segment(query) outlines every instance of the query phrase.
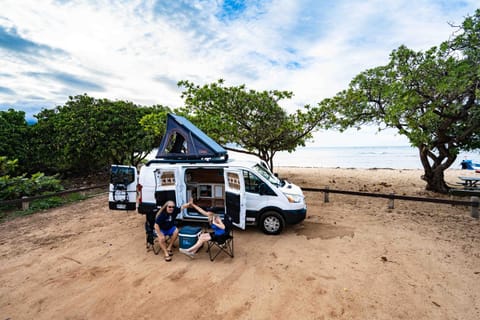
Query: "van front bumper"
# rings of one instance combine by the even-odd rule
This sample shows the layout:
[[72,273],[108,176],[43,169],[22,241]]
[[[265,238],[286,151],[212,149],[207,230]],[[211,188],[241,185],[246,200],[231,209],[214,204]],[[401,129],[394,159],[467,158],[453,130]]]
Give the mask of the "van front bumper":
[[306,218],[306,208],[302,208],[304,209],[294,210],[290,210],[284,211],[284,215],[286,223],[289,224],[296,224],[302,221]]

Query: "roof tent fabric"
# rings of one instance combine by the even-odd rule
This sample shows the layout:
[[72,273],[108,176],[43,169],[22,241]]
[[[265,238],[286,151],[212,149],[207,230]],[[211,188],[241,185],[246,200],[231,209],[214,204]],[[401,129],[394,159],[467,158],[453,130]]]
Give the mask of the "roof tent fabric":
[[167,120],[166,133],[162,140],[155,159],[193,160],[217,159],[222,158],[228,159],[227,152],[225,149],[190,122],[190,121],[183,117],[171,114],[167,114]]

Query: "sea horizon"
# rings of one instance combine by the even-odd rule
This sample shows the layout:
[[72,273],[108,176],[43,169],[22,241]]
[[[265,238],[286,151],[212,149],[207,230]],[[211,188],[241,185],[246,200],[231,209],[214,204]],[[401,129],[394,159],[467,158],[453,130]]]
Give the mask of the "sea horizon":
[[[368,168],[409,169],[423,169],[418,152],[418,149],[410,146],[332,146],[326,147],[314,146],[300,147],[291,153],[285,151],[279,152],[275,155],[273,162],[274,167],[312,167],[335,168]],[[461,169],[461,161],[469,159],[475,162],[480,162],[480,153],[478,150],[474,152],[461,152],[450,168],[451,169]]]
[[[380,146],[312,146],[300,147],[291,153],[285,151],[277,152],[274,157],[273,162],[273,167],[328,168],[388,169],[423,169],[417,149],[410,146]],[[480,149],[473,152],[461,152],[453,164],[449,169],[461,169],[461,162],[464,160],[471,160],[476,163],[480,163]],[[245,154],[228,151],[231,158],[242,158]],[[156,147],[147,157],[147,159],[154,159],[158,150]]]

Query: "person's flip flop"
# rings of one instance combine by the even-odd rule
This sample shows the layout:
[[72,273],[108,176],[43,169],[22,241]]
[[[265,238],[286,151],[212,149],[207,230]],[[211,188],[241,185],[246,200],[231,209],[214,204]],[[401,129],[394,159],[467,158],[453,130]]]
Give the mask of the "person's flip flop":
[[165,256],[164,258],[166,262],[170,262],[172,260],[171,256]]
[[173,251],[172,250],[168,250],[168,252],[169,256],[173,256]]
[[196,254],[188,251],[189,250],[183,249],[181,247],[180,252],[182,253],[193,259],[195,255]]

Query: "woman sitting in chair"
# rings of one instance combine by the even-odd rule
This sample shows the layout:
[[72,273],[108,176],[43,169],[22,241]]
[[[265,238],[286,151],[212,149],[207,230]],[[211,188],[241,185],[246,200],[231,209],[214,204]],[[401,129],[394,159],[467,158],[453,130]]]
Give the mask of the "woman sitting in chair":
[[209,224],[213,231],[214,232],[205,232],[200,235],[197,242],[191,247],[187,249],[180,248],[180,252],[192,258],[193,258],[199,248],[201,248],[203,244],[209,241],[215,241],[221,243],[225,242],[228,237],[225,226],[220,217],[212,212],[203,210],[202,208],[195,204],[190,199],[189,205],[195,209],[200,213],[208,217]]

